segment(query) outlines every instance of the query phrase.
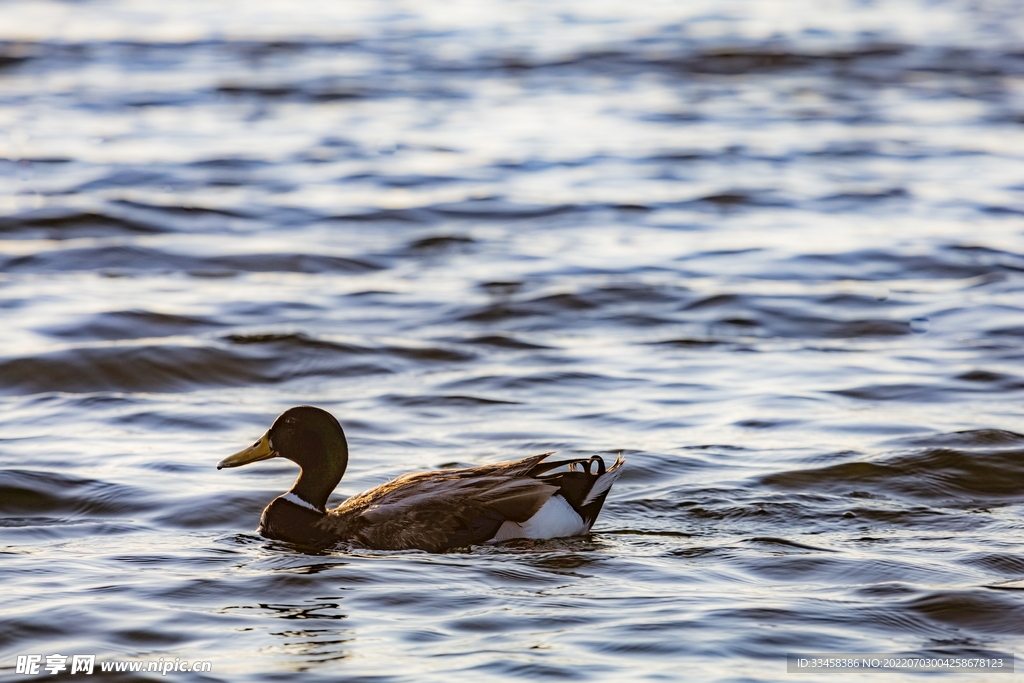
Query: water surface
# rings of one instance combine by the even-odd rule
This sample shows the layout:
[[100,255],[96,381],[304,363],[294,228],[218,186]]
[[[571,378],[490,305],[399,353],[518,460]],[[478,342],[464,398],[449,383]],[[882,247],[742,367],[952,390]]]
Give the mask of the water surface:
[[[472,680],[786,680],[787,651],[956,654],[1024,650],[1024,31],[1015,2],[925,2],[488,2],[206,3],[5,2],[0,30],[0,373],[0,672],[12,678],[17,654],[94,653],[100,659],[210,659],[208,680]],[[258,437],[282,409],[307,402],[332,410],[346,428],[353,458],[334,502],[410,470],[488,463],[546,451],[629,460],[590,537],[481,547],[443,554],[370,552],[346,547],[314,556],[253,534],[262,506],[290,485],[295,468],[278,461],[217,473],[215,462]]]

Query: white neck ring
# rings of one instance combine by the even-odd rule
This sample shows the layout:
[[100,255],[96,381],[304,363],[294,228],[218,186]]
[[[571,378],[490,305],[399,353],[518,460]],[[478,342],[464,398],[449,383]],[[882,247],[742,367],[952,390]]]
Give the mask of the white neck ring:
[[292,503],[319,513],[325,512],[323,509],[319,509],[309,502],[303,499],[293,492],[290,491],[278,497]]

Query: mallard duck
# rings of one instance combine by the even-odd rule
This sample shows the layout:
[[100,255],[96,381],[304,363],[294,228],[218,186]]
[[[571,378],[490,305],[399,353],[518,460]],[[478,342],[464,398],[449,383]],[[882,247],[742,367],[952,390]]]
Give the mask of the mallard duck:
[[325,503],[344,474],[348,463],[348,446],[341,424],[327,411],[308,405],[285,410],[253,445],[220,461],[217,469],[235,467],[280,456],[300,465],[300,474],[290,490],[272,501],[263,512],[258,530],[263,536],[307,546],[322,547],[345,541],[380,550],[419,549],[434,552],[478,544],[516,539],[543,539],[581,535],[590,530],[614,481],[620,476],[624,462],[621,455],[609,469],[597,454],[589,458],[544,462],[552,452],[492,465],[411,473],[357,495],[328,511]]

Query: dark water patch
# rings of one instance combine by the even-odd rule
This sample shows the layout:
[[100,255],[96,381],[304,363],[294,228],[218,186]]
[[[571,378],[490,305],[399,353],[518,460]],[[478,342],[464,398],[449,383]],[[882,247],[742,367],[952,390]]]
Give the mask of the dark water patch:
[[[636,326],[650,326],[671,322],[672,308],[683,296],[681,288],[638,284],[623,284],[581,289],[576,291],[547,294],[518,300],[513,293],[506,294],[497,288],[498,293],[486,304],[463,308],[458,317],[462,321],[482,323],[496,323],[508,320],[535,318],[542,318],[548,326],[562,326],[567,317],[576,321],[587,320],[589,324],[599,325],[612,319],[618,323]],[[656,307],[661,305],[666,316],[656,316],[653,311],[637,311],[642,307]]]
[[125,645],[138,647],[142,649],[161,649],[192,641],[192,636],[178,633],[174,633],[168,630],[138,629],[119,629],[111,632],[110,636]]
[[470,237],[461,235],[438,235],[436,236],[426,237],[415,240],[408,245],[405,251],[410,254],[435,254],[441,252],[448,252],[454,250],[464,251],[470,245],[474,244],[477,241]]
[[781,538],[769,537],[756,537],[747,540],[751,543],[755,543],[768,548],[777,548],[783,551],[797,550],[819,552],[837,552],[836,550],[802,543]]
[[0,216],[0,235],[8,235],[22,239],[66,239],[88,237],[103,237],[124,235],[151,234],[166,232],[164,228],[155,224],[116,215],[96,212],[61,209],[47,209],[34,211],[18,215]]
[[477,307],[461,316],[460,320],[468,322],[488,323],[504,321],[516,318],[528,317],[537,314],[520,305],[511,305],[504,303],[498,304],[491,304],[481,307]]
[[68,516],[55,520],[46,516],[38,524],[35,516],[22,518],[16,518],[16,522],[4,528],[2,534],[11,547],[37,547],[41,544],[78,543],[84,540],[92,540],[105,543],[117,543],[123,541],[120,537],[152,531],[145,525],[134,522],[130,517],[122,517],[120,522],[105,516],[89,517]]
[[408,407],[475,407],[493,405],[520,405],[521,402],[470,396],[454,395],[392,395],[381,396],[381,400],[401,406]]
[[220,327],[224,324],[208,316],[186,316],[142,310],[128,310],[104,312],[87,317],[77,324],[67,324],[40,329],[46,333],[57,338],[77,340],[115,340],[170,336],[206,331]]
[[508,335],[485,335],[466,339],[457,339],[452,341],[464,343],[486,347],[519,350],[543,350],[553,348],[549,346],[524,341],[518,338]]
[[682,338],[663,340],[649,343],[653,345],[659,345],[682,348],[708,348],[720,345],[725,342],[721,340],[709,339]]
[[[801,266],[801,271],[813,275],[816,279],[899,280],[916,278],[941,279],[964,279],[987,275],[1004,267],[996,264],[979,263],[975,260],[949,249],[932,251],[928,253],[904,253],[872,249],[832,254],[805,254],[793,257],[788,262],[796,266]],[[790,277],[791,273],[787,270],[784,277]]]
[[918,615],[938,624],[952,626],[973,633],[994,635],[1001,634],[1024,635],[1024,602],[1011,592],[995,592],[982,589],[936,591],[904,602],[901,606],[902,610]]
[[198,257],[151,248],[127,245],[112,245],[102,247],[59,249],[37,252],[29,255],[0,258],[0,268],[7,272],[111,271],[117,273],[127,273],[151,271],[166,272],[188,272],[198,274],[244,272],[347,273],[359,273],[377,270],[382,267],[368,260],[322,255],[287,253],[244,254],[207,257]]
[[437,218],[424,208],[398,209],[372,208],[365,208],[343,213],[336,213],[324,217],[325,221],[351,222],[358,223],[405,223],[426,224],[437,223]]
[[586,297],[565,293],[567,294],[556,294],[537,298],[530,302],[537,305],[542,314],[550,314],[551,312],[564,310],[569,311],[587,310],[596,308],[599,304],[590,300]]
[[769,50],[758,48],[716,48],[670,60],[665,60],[659,63],[686,72],[727,75],[770,72],[784,70],[800,69],[819,65],[833,67],[848,67],[859,62],[878,62],[901,56],[910,49],[905,45],[878,45],[861,47],[856,49],[814,53],[783,49]]
[[663,150],[644,158],[652,161],[661,162],[686,162],[710,159],[716,156],[716,154],[690,150],[680,149],[682,150]]
[[616,211],[625,212],[629,212],[646,213],[654,211],[655,207],[646,205],[629,203],[619,203],[610,205],[610,208]]
[[35,56],[35,52],[31,43],[23,42],[9,42],[5,41],[0,43],[0,71],[14,68],[27,62]]
[[232,343],[245,346],[254,345],[278,348],[283,356],[293,351],[327,351],[347,355],[376,354],[417,361],[450,362],[464,362],[474,359],[475,355],[451,349],[429,346],[418,347],[382,346],[373,347],[335,342],[299,333],[287,334],[268,333],[270,334],[239,334],[229,335],[224,338]]
[[772,555],[755,560],[748,558],[740,561],[748,571],[775,581],[790,583],[802,582],[831,583],[841,576],[845,585],[870,584],[899,581],[933,585],[956,579],[956,573],[925,564],[878,558],[855,558],[848,555],[829,555],[798,553],[777,549]]
[[314,36],[305,36],[299,40],[286,39],[264,40],[246,38],[242,39],[235,38],[210,40],[209,43],[225,50],[237,53],[249,59],[270,57],[289,56],[310,52],[328,51],[333,52],[349,49],[357,45],[357,40],[330,39]]
[[775,550],[773,554],[766,557],[760,557],[755,561],[745,562],[747,571],[759,578],[782,582],[796,582],[819,581],[826,577],[841,575],[849,569],[850,563],[833,557],[816,557],[805,554],[792,554],[786,551]]
[[989,390],[1008,392],[1024,389],[1024,379],[1018,376],[982,370],[973,370],[957,375],[954,379],[973,384],[979,384],[991,389]]
[[187,166],[193,168],[213,170],[240,171],[256,170],[273,166],[271,161],[255,157],[247,156],[223,156],[221,157],[212,157],[188,162]]
[[916,593],[915,589],[904,582],[892,582],[878,581],[869,585],[858,587],[855,592],[856,594],[869,597],[881,597],[885,598],[892,597],[908,596]]
[[520,219],[532,219],[558,215],[578,210],[576,206],[567,204],[548,205],[544,204],[528,204],[513,202],[504,199],[493,197],[446,203],[435,204],[429,207],[429,211],[441,217],[448,218],[505,220]]
[[372,352],[370,347],[331,341],[314,337],[300,333],[256,333],[252,334],[233,334],[225,336],[225,340],[234,344],[246,346],[252,345],[269,346],[277,347],[284,351],[295,350],[321,350],[334,351],[346,354],[364,354]]
[[21,298],[19,299],[0,299],[0,309],[11,310],[22,308],[30,304],[31,300]]
[[955,448],[969,448],[977,446],[985,446],[989,447],[1000,446],[1013,447],[1024,443],[1024,434],[1002,429],[974,429],[962,431],[909,437],[898,442],[907,445]]
[[[162,506],[157,513],[151,516],[151,521],[163,528],[186,529],[225,529],[250,528],[256,525],[264,508],[278,495],[277,493],[262,495],[256,492],[233,493],[225,490],[213,495],[206,493],[176,499],[172,506]],[[214,465],[215,454],[211,459],[211,473]],[[231,485],[224,481],[224,489]]]
[[761,483],[766,486],[844,495],[857,491],[963,506],[978,502],[989,504],[1012,503],[1024,494],[1024,449],[963,451],[950,448],[933,448],[873,461],[848,462],[823,468],[775,473],[762,478]]
[[810,157],[845,159],[851,159],[865,157],[884,156],[881,146],[877,142],[861,141],[839,141],[827,143],[824,147],[804,153]]
[[25,517],[10,516],[0,518],[0,527],[7,528],[40,527],[73,525],[83,523],[83,520],[72,520],[65,517],[53,517],[39,516]]
[[704,492],[690,492],[691,500],[678,506],[687,526],[702,525],[708,522],[752,522],[766,526],[781,523],[793,524],[798,521],[811,525],[819,525],[828,519],[817,505],[810,504],[806,501],[782,499],[778,500],[758,499],[744,501],[741,496],[734,495],[729,499],[711,498]]
[[[1024,216],[1024,209],[1017,208],[1013,207],[993,205],[980,206],[980,211],[986,214],[1001,216]],[[1024,120],[1024,116],[1021,116],[1022,120]]]
[[456,177],[421,174],[407,174],[405,175],[365,176],[373,179],[375,183],[388,187],[403,188],[413,188],[455,183],[462,179]]
[[123,270],[186,270],[199,267],[196,259],[152,249],[130,246],[111,246],[107,247],[60,249],[7,258],[0,262],[0,268],[9,273],[24,272],[46,272],[91,271],[115,268]]
[[909,322],[894,320],[876,319],[874,320],[860,320],[841,322],[825,322],[825,330],[821,336],[832,338],[883,337],[906,335],[912,333],[912,326]]
[[444,362],[466,362],[476,358],[475,354],[450,349],[434,347],[401,347],[391,346],[381,350],[387,353],[396,356],[415,361]]
[[326,83],[298,83],[294,82],[260,83],[226,82],[216,87],[215,92],[223,95],[263,99],[314,102],[327,102],[362,99],[374,96],[371,91],[363,87]]
[[622,326],[638,328],[649,327],[654,327],[664,325],[673,324],[677,321],[666,317],[658,317],[650,315],[638,314],[616,314],[608,316],[609,322],[617,323]]
[[0,169],[3,163],[14,164],[30,168],[38,164],[67,164],[76,160],[70,157],[54,155],[55,156],[29,156],[18,158],[8,158],[0,157]]
[[252,216],[247,213],[233,209],[217,208],[192,204],[163,204],[147,203],[134,200],[119,199],[111,203],[124,207],[163,214],[193,218],[200,217],[247,218]]
[[[80,630],[82,621],[74,622],[75,616],[79,619],[83,619],[86,613],[78,609],[69,609],[64,612],[63,618],[41,618],[36,614],[30,614],[0,615],[0,648],[7,650],[18,643],[27,642],[32,643],[45,642],[47,638],[63,636],[73,636]],[[95,619],[90,619],[88,623],[95,623]],[[107,621],[101,618],[101,623]]]
[[948,402],[953,400],[953,396],[935,386],[929,385],[905,383],[907,384],[872,385],[847,389],[837,390],[829,392],[841,396],[868,401],[897,401],[920,402]]
[[658,285],[643,283],[612,284],[580,290],[577,295],[586,299],[588,303],[598,306],[604,306],[616,304],[626,305],[647,304],[676,304],[689,295],[689,291],[684,287],[679,285]]
[[1024,555],[995,552],[976,552],[960,559],[960,563],[970,567],[977,567],[987,571],[1009,577],[1016,578],[1024,576]]
[[985,335],[1000,338],[1004,338],[1017,339],[1024,338],[1024,325],[1016,326],[1001,327],[990,329],[985,331]]
[[[715,334],[709,334],[710,339],[733,336],[737,333],[729,328],[742,328],[741,333],[769,337],[813,339],[847,339],[867,337],[891,337],[911,334],[914,330],[911,322],[881,317],[863,317],[863,311],[850,311],[835,302],[817,300],[806,297],[769,297],[722,293],[687,301],[681,306],[682,318],[691,323],[700,322]],[[887,306],[876,300],[872,306],[866,302],[859,302],[857,308],[871,307],[878,309]]]
[[742,192],[728,192],[704,196],[695,201],[725,208],[751,204],[755,202],[753,195]]
[[2,469],[0,473],[0,512],[12,515],[30,515],[118,516],[152,509],[155,504],[140,490],[129,486],[48,471],[13,469]]
[[85,193],[113,188],[130,187],[162,187],[177,181],[177,176],[173,172],[138,168],[112,168],[100,176],[75,186],[74,191],[78,193]]
[[[275,342],[264,342],[266,348],[241,351],[215,346],[154,345],[130,346],[86,347],[0,361],[0,391],[7,393],[126,391],[153,392],[175,392],[204,387],[223,387],[278,383],[301,377],[317,376],[348,377],[392,372],[387,363],[359,361],[346,349],[319,342]],[[429,351],[398,349],[391,356],[431,357]],[[441,350],[437,352],[443,357],[447,352]]]
[[84,348],[0,361],[0,387],[10,393],[122,391],[179,391],[198,386],[240,386],[268,379],[259,368],[265,363],[253,362],[240,355],[218,348],[168,345],[164,346]]
[[[916,46],[901,44],[879,44],[832,51],[805,51],[796,46],[782,46],[774,47],[755,45],[713,47],[682,52],[676,49],[647,51],[632,49],[614,49],[586,50],[545,60],[523,56],[491,56],[476,68],[488,68],[514,72],[546,70],[582,70],[616,74],[620,77],[642,70],[656,69],[673,74],[688,75],[692,74],[727,76],[750,74],[771,74],[775,72],[824,68],[849,78],[853,74],[898,71],[908,68],[909,64],[899,62],[900,58],[921,51]],[[445,68],[457,68],[447,62]],[[930,61],[937,55],[929,54]],[[966,53],[974,57],[973,50]]]
[[717,294],[700,298],[690,302],[683,306],[683,310],[698,310],[708,308],[715,308],[723,306],[731,306],[742,302],[744,298],[740,295],[734,294]]
[[622,386],[633,382],[627,378],[614,377],[583,372],[553,371],[520,375],[492,375],[454,381],[441,385],[446,389],[475,388],[484,388],[494,390],[519,390],[546,386],[552,390],[568,390],[573,387],[586,387],[593,390],[603,387]]
[[[683,124],[705,120],[706,118],[695,112],[682,110],[682,111],[661,112],[649,114],[640,117],[641,120],[657,123],[665,123],[674,125]],[[686,160],[686,155],[682,152],[675,160]],[[663,154],[658,157],[664,159]],[[638,210],[644,210],[643,207]]]
[[905,528],[940,530],[946,532],[973,529],[979,526],[974,520],[968,521],[963,518],[955,519],[947,511],[923,505],[904,506],[895,504],[889,499],[882,499],[876,507],[853,506],[841,514],[836,513],[832,519],[844,521],[855,526],[866,523],[890,525]]
[[304,254],[250,254],[246,255],[232,255],[203,259],[211,267],[219,267],[249,272],[285,272],[308,273],[359,273],[380,270],[383,266],[368,260],[333,256]]
[[766,334],[776,337],[801,338],[848,339],[868,337],[890,337],[908,335],[914,332],[913,323],[903,320],[895,320],[882,318],[846,319],[837,312],[830,316],[816,316],[800,312],[795,306],[789,309],[762,305],[759,309],[760,323],[766,330]]
[[767,430],[776,428],[797,425],[800,421],[790,420],[773,420],[751,419],[746,419],[734,423],[736,426],[747,429]]
[[522,289],[525,283],[521,281],[490,281],[479,284],[479,287],[489,293],[495,296],[507,296],[515,294]]
[[810,298],[817,305],[841,310],[849,308],[858,309],[887,309],[899,306],[903,303],[894,299],[888,290],[883,289],[873,296],[868,296],[848,293],[832,294]]
[[[179,431],[206,432],[223,430],[227,424],[233,424],[244,417],[234,411],[227,411],[211,414],[200,411],[183,413],[157,409],[147,410],[141,404],[131,404],[132,410],[107,417],[112,424],[131,425],[155,431],[174,432]],[[169,462],[154,462],[147,466],[151,469],[171,473],[192,471],[192,466],[185,463]],[[85,403],[88,401],[73,401],[77,403]]]
[[944,248],[954,254],[962,255],[978,265],[1014,272],[1024,272],[1024,254],[1009,251],[981,245],[953,243]]
[[858,203],[867,202],[875,202],[894,199],[905,199],[911,196],[905,188],[891,188],[886,190],[880,190],[872,192],[846,192],[823,197],[820,201],[824,203],[840,204],[846,206]]

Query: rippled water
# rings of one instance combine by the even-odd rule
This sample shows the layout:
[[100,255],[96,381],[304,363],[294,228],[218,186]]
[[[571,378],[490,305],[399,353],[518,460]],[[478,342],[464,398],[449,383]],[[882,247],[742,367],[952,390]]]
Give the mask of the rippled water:
[[[41,2],[4,2],[0,38],[0,408],[0,674],[13,676],[17,654],[96,653],[99,659],[210,659],[209,680],[391,680],[786,680],[786,651],[950,653],[1024,650],[1024,29],[1016,2],[502,2],[248,3]],[[348,432],[353,458],[334,502],[406,471],[503,460],[554,449],[568,455],[624,453],[629,461],[590,537],[438,554],[339,551],[310,556],[253,534],[262,506],[292,483],[294,468],[277,462],[217,473],[215,462],[256,438],[282,409],[306,402],[335,412]]]

